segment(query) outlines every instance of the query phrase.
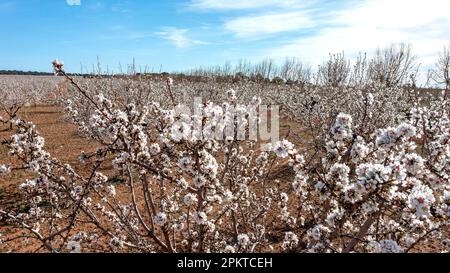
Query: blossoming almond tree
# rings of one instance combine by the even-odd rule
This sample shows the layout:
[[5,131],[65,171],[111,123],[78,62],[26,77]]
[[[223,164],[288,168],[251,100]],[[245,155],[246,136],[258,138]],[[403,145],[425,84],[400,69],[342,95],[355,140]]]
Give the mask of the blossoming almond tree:
[[[227,101],[221,105],[206,101],[201,108],[201,115],[190,117],[176,115],[170,104],[177,104],[177,96],[171,92],[172,82],[167,80],[168,103],[163,106],[156,103],[139,106],[130,103],[121,107],[102,94],[92,96],[64,72],[62,63],[54,62],[55,72],[65,76],[77,92],[93,109],[88,121],[80,116],[76,104],[68,104],[68,111],[74,123],[101,147],[93,154],[82,154],[80,158],[89,170],[87,174],[78,173],[73,167],[58,160],[45,150],[45,142],[33,124],[20,120],[11,120],[17,131],[5,144],[21,163],[15,166],[0,165],[0,173],[7,174],[24,168],[36,173],[36,178],[23,183],[20,188],[30,204],[27,211],[0,209],[2,219],[25,230],[49,252],[71,251],[192,252],[406,252],[415,251],[419,245],[432,239],[442,243],[443,250],[448,247],[449,185],[449,101],[442,99],[424,107],[418,105],[406,114],[401,123],[386,117],[387,127],[376,127],[377,121],[371,118],[378,108],[372,108],[374,97],[365,93],[361,100],[362,115],[356,118],[342,112],[327,116],[331,121],[320,122],[320,116],[306,118],[321,139],[302,154],[286,139],[267,145],[248,140],[238,140],[237,135],[219,140],[212,138],[205,139],[191,133],[197,124],[207,125],[201,133],[208,135],[213,127],[222,133],[231,124],[232,128],[244,127],[253,121],[248,112],[240,120],[229,113],[230,106],[245,112],[246,107],[240,107],[235,92],[227,92]],[[101,167],[110,161],[116,174],[125,179],[122,184],[113,183],[110,176],[100,172]],[[275,168],[288,166],[294,174],[293,180],[285,181],[274,176]],[[331,105],[324,105],[322,109],[332,109]],[[362,127],[366,121],[371,127]],[[312,126],[315,120],[320,127]]]
[[57,88],[58,80],[54,79],[55,78],[44,77],[36,79],[32,79],[29,77],[25,77],[19,78],[15,76],[2,76],[0,79],[0,124],[7,124],[12,120],[16,119],[19,111],[26,105],[36,105],[40,103],[47,103],[52,101],[51,93]]

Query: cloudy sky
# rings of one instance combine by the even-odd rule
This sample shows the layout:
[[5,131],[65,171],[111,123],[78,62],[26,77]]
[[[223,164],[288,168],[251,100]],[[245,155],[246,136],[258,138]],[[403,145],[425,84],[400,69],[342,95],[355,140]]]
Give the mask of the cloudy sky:
[[307,0],[169,0],[163,1],[137,0],[0,0],[0,69],[14,69],[50,71],[49,62],[56,57],[64,60],[69,71],[80,72],[80,62],[90,69],[98,56],[104,67],[117,70],[120,62],[123,66],[132,62],[133,56],[138,64],[158,71],[161,64],[166,71],[181,70],[196,66],[221,64],[227,61],[234,62],[243,58],[254,61],[268,57],[280,60],[288,56],[297,57],[314,66],[320,63],[331,53],[345,52],[347,56],[355,56],[360,52],[372,53],[376,48],[399,42],[409,42],[424,68],[433,63],[438,52],[450,41],[450,0],[347,0],[343,1]]

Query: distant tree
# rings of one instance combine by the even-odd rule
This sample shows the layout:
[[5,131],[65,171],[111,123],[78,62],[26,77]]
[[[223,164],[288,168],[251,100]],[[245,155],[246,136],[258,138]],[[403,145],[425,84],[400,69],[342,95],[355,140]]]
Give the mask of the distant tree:
[[445,89],[445,97],[446,99],[448,95],[448,91],[450,88],[450,48],[448,47],[444,47],[444,49],[440,54],[438,59],[435,65],[434,69],[431,70],[429,74],[429,78],[437,84]]
[[333,87],[337,87],[342,85],[346,83],[350,74],[351,69],[350,68],[350,62],[345,57],[344,53],[337,54],[330,54],[329,60],[320,66],[319,67],[317,75],[318,79],[318,83],[325,85],[328,85]]
[[411,76],[416,74],[415,71],[417,67],[415,62],[416,58],[412,53],[411,46],[404,43],[399,44],[394,44],[382,49],[377,49],[374,57],[370,62],[368,70],[369,78],[374,82],[380,83],[388,87],[401,85],[406,83],[406,82]]

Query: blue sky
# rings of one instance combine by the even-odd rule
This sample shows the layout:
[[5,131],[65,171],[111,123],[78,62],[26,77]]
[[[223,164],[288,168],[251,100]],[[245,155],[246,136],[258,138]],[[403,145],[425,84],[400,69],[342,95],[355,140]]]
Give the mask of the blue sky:
[[312,65],[320,64],[329,53],[345,52],[348,56],[355,56],[359,51],[371,53],[376,48],[394,42],[410,42],[424,68],[433,63],[438,52],[450,43],[450,1],[444,0],[349,0],[345,1],[305,0],[168,0],[164,1],[138,0],[0,0],[0,69],[12,69],[50,71],[50,61],[56,58],[63,60],[68,71],[79,72],[81,63],[90,69],[99,57],[103,67],[117,71],[120,63],[125,67],[134,57],[138,65],[156,70],[162,65],[165,71],[182,70],[197,66],[221,64],[227,61],[234,62],[242,58],[257,61],[267,57],[280,60],[288,56],[297,57]]

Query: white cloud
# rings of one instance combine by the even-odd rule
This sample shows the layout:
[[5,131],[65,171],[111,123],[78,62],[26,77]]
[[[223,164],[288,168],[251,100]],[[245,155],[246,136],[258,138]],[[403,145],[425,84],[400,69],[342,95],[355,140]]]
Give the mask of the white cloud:
[[233,19],[225,23],[225,29],[234,33],[237,37],[244,38],[256,38],[260,36],[277,33],[297,30],[310,28],[315,25],[304,12],[285,12],[283,13],[276,13],[253,16],[246,16]]
[[250,9],[270,7],[292,7],[296,5],[300,4],[301,0],[192,0],[188,7],[199,10],[233,10]]
[[366,0],[353,7],[338,11],[331,11],[318,22],[322,27],[317,28],[315,34],[301,37],[288,41],[282,46],[268,50],[265,54],[273,57],[296,56],[317,65],[331,53],[346,51],[346,55],[356,55],[359,51],[371,53],[378,47],[383,47],[390,43],[402,42],[411,43],[414,53],[419,56],[419,61],[425,66],[432,64],[437,54],[445,44],[450,42],[450,23],[449,2],[445,0],[430,0],[426,1],[416,0]]
[[162,31],[154,33],[156,34],[162,38],[171,41],[176,47],[180,48],[184,48],[197,44],[207,44],[209,43],[202,41],[189,38],[186,34],[190,30],[186,29],[182,29],[171,27],[167,27],[169,28],[166,28]]
[[[264,39],[273,44],[272,48],[263,49],[258,53],[259,57],[275,57],[296,56],[312,64],[318,64],[328,57],[329,53],[345,52],[347,56],[354,57],[360,52],[373,53],[376,48],[386,46],[392,43],[406,42],[412,45],[413,53],[417,55],[423,69],[433,64],[439,52],[445,44],[450,44],[450,0],[366,0],[333,2],[317,0],[191,0],[189,7],[195,11],[213,11],[217,12],[232,11],[239,11],[239,16],[228,18],[224,23],[223,28],[239,39]],[[283,33],[289,33],[289,38],[284,35],[277,35]]]
[[81,4],[81,0],[66,0],[66,3],[71,6],[80,6]]

